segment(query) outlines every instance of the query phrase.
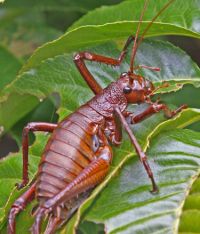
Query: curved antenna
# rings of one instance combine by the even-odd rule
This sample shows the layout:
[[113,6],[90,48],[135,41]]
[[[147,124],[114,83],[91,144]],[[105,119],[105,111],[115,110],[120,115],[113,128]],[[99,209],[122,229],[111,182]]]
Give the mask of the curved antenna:
[[149,0],[146,0],[144,4],[144,6],[141,14],[140,17],[136,33],[134,41],[134,43],[131,56],[130,67],[130,72],[133,73],[133,68],[135,56],[137,49],[138,45],[137,47],[137,41],[140,29],[140,28],[144,14],[145,11],[147,7],[147,4]]
[[[167,2],[161,9],[153,18],[149,24],[148,24],[138,42],[139,43],[135,43],[135,42],[134,40],[134,44],[131,57],[130,72],[133,73],[134,67],[133,67],[136,54],[137,50],[139,46],[143,40],[145,35],[155,21],[161,14],[162,12],[166,10],[173,1],[174,1],[176,0],[171,0]],[[141,20],[139,23],[139,27],[141,24]],[[138,30],[136,34],[139,33]],[[136,35],[137,37],[139,36],[137,35]],[[144,9],[143,12],[144,14]]]

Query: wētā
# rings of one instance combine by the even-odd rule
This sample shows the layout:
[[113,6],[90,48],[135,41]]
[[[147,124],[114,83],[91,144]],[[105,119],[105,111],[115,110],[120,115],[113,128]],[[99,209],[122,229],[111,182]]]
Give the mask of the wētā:
[[[141,24],[148,0],[145,0],[144,7],[139,22],[135,37],[131,36],[128,38],[122,51],[117,59],[107,57],[87,52],[83,52],[77,53],[74,57],[74,61],[81,74],[95,95],[92,99],[57,124],[43,123],[29,123],[23,130],[23,138],[22,142],[23,156],[23,182],[17,186],[21,188],[27,185],[29,181],[28,176],[28,135],[30,131],[43,131],[52,133],[44,150],[35,180],[31,184],[25,193],[16,200],[12,206],[9,214],[8,229],[9,234],[15,234],[15,219],[17,214],[24,209],[29,202],[36,198],[39,202],[34,213],[35,217],[35,221],[31,229],[33,234],[40,234],[42,217],[48,215],[48,223],[44,234],[54,233],[56,229],[66,222],[89,194],[92,188],[101,182],[108,172],[113,156],[110,144],[117,145],[121,145],[122,133],[122,125],[128,134],[133,145],[152,183],[152,192],[157,192],[158,190],[152,171],[148,163],[147,157],[142,150],[129,126],[131,124],[137,123],[154,114],[162,110],[167,118],[171,118],[187,106],[183,105],[176,110],[172,111],[164,104],[157,102],[152,102],[150,97],[154,95],[156,90],[151,82],[135,72],[138,68],[144,68],[158,71],[161,69],[154,67],[150,67],[143,65],[134,67],[134,63],[136,52],[146,33],[152,24],[157,18],[174,0],[170,0],[158,13],[152,20],[144,31],[141,37],[138,38]],[[122,73],[117,80],[104,89],[97,83],[90,72],[85,65],[84,60],[93,61],[115,66],[120,66],[126,54],[127,49],[131,42],[134,42],[131,57],[129,71]],[[132,103],[149,103],[148,108],[141,113],[137,115],[127,111],[127,106]],[[128,125],[127,121],[128,117],[130,121]]]

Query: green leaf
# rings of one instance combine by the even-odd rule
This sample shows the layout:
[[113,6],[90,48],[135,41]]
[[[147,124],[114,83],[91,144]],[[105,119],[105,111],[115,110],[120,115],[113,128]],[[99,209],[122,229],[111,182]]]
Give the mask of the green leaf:
[[179,234],[199,233],[200,231],[200,225],[199,221],[200,215],[200,176],[195,182],[192,187],[189,195],[186,200],[184,205],[183,210],[180,221],[179,230]]
[[[2,105],[6,104],[5,100],[8,94],[13,90],[21,95],[23,93],[35,95],[42,99],[53,92],[59,92],[63,98],[63,105],[71,101],[72,108],[73,110],[78,106],[88,99],[87,97],[91,97],[91,92],[89,96],[87,89],[83,88],[84,81],[80,81],[81,85],[72,90],[67,82],[68,82],[72,79],[81,80],[80,76],[77,71],[74,70],[76,69],[72,63],[72,54],[69,58],[67,55],[59,55],[59,56],[42,62],[37,59],[39,67],[27,70],[27,73],[23,74],[23,73],[17,78],[16,87],[12,84],[10,89],[7,90],[7,93],[3,100],[1,100]],[[189,83],[198,84],[198,78],[196,81],[194,78],[199,76],[199,72],[195,65],[190,61],[188,57],[183,54],[179,53],[179,56],[175,56],[176,62],[177,63],[182,60],[183,56],[186,60],[182,63],[176,66],[179,68],[175,71],[175,75],[168,72],[166,73],[168,64],[168,60],[166,64],[165,61],[164,54],[166,51],[166,57],[170,55],[167,53],[167,48],[163,51],[161,47],[158,51],[160,57],[162,53],[162,60],[155,59],[158,57],[156,56],[151,56],[156,54],[156,49],[152,47],[149,51],[145,51],[145,45],[143,51],[144,54],[138,62],[145,63],[151,65],[157,65],[164,69],[162,73],[159,73],[163,76],[162,79],[165,79],[171,77],[180,79],[180,80],[175,82],[171,80],[170,82],[174,85],[174,90],[178,89],[182,87],[183,83]],[[105,68],[106,71],[110,69],[104,66],[97,70],[98,65],[94,63],[95,64],[88,67],[95,71],[93,72],[96,78],[98,76],[105,80],[105,75],[109,74],[109,81],[112,80],[112,77],[117,77],[119,73],[123,68],[127,69],[128,65],[121,68],[122,69],[117,71],[111,72],[106,72],[106,74],[102,74],[101,70]],[[111,47],[114,51],[111,50],[109,44],[103,48],[105,46],[99,47],[103,49],[92,50],[92,47],[89,50],[110,56],[118,57],[119,51],[116,52],[116,48]],[[5,117],[3,120],[0,116],[0,123],[6,126],[7,129],[10,129],[20,118],[12,112],[14,116],[16,116],[15,122],[7,120],[9,121],[4,122]],[[65,50],[61,50],[60,52],[56,49],[57,45],[57,41],[51,42],[52,48],[48,48],[49,52],[56,51],[56,55],[57,54],[65,52]],[[160,76],[146,71],[144,74],[148,76],[154,80],[160,80]],[[79,99],[78,103],[71,98],[74,92],[78,92],[79,94],[78,100]],[[66,43],[63,41],[61,47],[70,45],[70,43]],[[20,117],[22,117],[28,112],[22,110]],[[108,84],[108,79],[107,81],[99,82],[102,84]],[[35,107],[35,105],[32,107],[30,102],[29,111]],[[23,106],[22,101],[17,104],[19,106]],[[174,64],[169,60],[170,66],[174,66]],[[181,75],[182,75],[185,81],[181,81]],[[74,46],[71,47],[72,51],[75,50]],[[189,69],[187,70],[182,71],[182,67],[183,68]],[[161,64],[161,60],[165,65],[165,67]],[[190,79],[191,75],[193,78],[192,82]],[[149,62],[153,59],[156,62]],[[25,89],[18,87],[18,84]],[[79,91],[82,90],[82,97]],[[1,109],[2,113],[4,113],[4,109]],[[169,51],[173,52],[172,47]],[[11,104],[10,98],[7,99]],[[82,40],[83,39],[84,35],[81,35]],[[23,80],[23,86],[20,85]],[[74,42],[73,38],[69,39]],[[89,41],[93,41],[92,37]],[[51,76],[52,82],[49,80]],[[0,114],[0,115],[7,116],[4,114]],[[96,37],[99,34],[95,34]],[[127,60],[127,64],[130,62]],[[58,66],[57,63],[61,63]],[[49,67],[50,64],[53,67]],[[54,67],[55,65],[55,69],[51,69]],[[37,72],[39,71],[39,77]],[[177,83],[181,82],[181,85]],[[41,80],[36,80],[38,78]],[[66,85],[68,87],[66,90]],[[70,93],[68,91],[70,88]],[[53,74],[53,77],[50,75]],[[69,80],[69,76],[71,77]],[[38,91],[39,85],[40,87]],[[49,71],[48,73],[47,68]]]
[[[151,140],[155,138],[162,132],[164,132],[166,137],[168,136],[168,132],[172,129],[183,127],[182,124],[184,121],[185,126],[191,124],[190,120],[196,121],[200,120],[200,114],[199,110],[194,109],[190,110],[189,109],[184,111],[179,115],[172,119],[164,122],[164,118],[162,114],[158,114],[142,122],[132,126],[132,129],[136,136],[139,142],[146,151],[149,144],[151,149]],[[132,150],[133,149],[129,141],[125,141],[122,147],[113,151],[115,156],[112,164],[112,168],[110,173],[106,180],[99,186],[85,203],[79,210],[77,213],[69,223],[67,227],[66,226],[67,233],[73,233],[74,228],[78,225],[81,215],[85,215],[85,211],[98,197],[101,190],[109,183],[108,187],[112,184],[111,179],[116,177],[124,163],[133,155]],[[141,107],[138,106],[133,110],[136,114],[141,112],[145,109],[145,105]],[[137,172],[133,175],[133,179],[139,173]]]
[[[199,86],[200,69],[197,66],[185,53],[178,48],[173,46],[169,43],[155,40],[146,40],[139,49],[137,53],[135,65],[142,64],[149,66],[156,66],[160,68],[162,72],[154,72],[147,69],[140,71],[141,74],[154,82],[154,84],[164,81],[168,81],[170,84],[169,88],[165,88],[163,92],[168,92],[175,91],[181,88],[181,84],[191,83],[194,85]],[[75,66],[73,61],[73,54],[68,55],[61,55],[51,59],[45,60],[41,65],[22,74],[18,78],[11,86],[11,90],[22,92],[22,93],[31,92],[30,87],[36,91],[33,92],[36,96],[41,97],[53,91],[61,93],[61,99],[64,100],[66,95],[63,91],[65,89],[71,89],[72,83],[76,83],[78,86],[87,87],[83,79],[80,75]],[[113,68],[104,64],[101,64],[88,62],[88,68],[92,73],[97,81],[104,87],[108,85],[112,81],[116,80],[122,72],[127,71],[129,68],[130,53],[129,53],[122,65],[118,68]],[[98,47],[90,48],[90,52],[96,53],[115,58],[119,57],[120,51],[114,43],[108,43]],[[25,80],[29,80],[29,84],[25,84],[25,87],[22,86]],[[57,87],[53,87],[56,82]]]
[[60,1],[59,3],[53,0],[46,0],[40,1],[28,0],[30,1],[23,0],[19,0],[16,2],[15,0],[11,0],[7,2],[6,1],[5,7],[8,8],[25,8],[41,10],[49,10],[53,11],[57,10],[62,11],[76,11],[87,12],[87,11],[102,5],[109,5],[120,2],[120,0],[108,0],[110,1],[104,0],[94,1],[88,0],[84,0],[84,2],[81,0],[72,1],[70,0]]
[[14,80],[21,66],[22,65],[20,61],[11,54],[7,49],[0,45],[0,62],[1,60],[0,67],[0,91],[9,83]]
[[[69,29],[73,29],[85,25],[101,25],[118,21],[118,22],[129,21],[138,21],[140,17],[142,11],[144,7],[144,1],[136,0],[126,0],[128,1],[123,1],[117,5],[104,7],[99,8],[89,12],[73,24]],[[200,13],[199,6],[199,2],[195,0],[185,2],[182,0],[175,0],[159,17],[156,21],[162,23],[173,24],[177,26],[182,27],[189,30],[198,32],[200,31],[198,26],[199,14]],[[146,10],[144,14],[143,21],[149,21],[153,19],[153,18],[169,0],[151,0],[148,4]]]
[[[38,98],[43,99],[54,92],[59,93],[61,100],[61,109],[59,113],[69,113],[73,111],[92,97],[92,93],[88,88],[73,64],[72,55],[62,53],[76,50],[88,45],[92,45],[112,39],[123,38],[129,34],[134,32],[131,27],[136,28],[137,22],[124,22],[114,23],[99,26],[85,26],[67,33],[61,39],[54,41],[38,50],[33,56],[30,61],[30,67],[26,67],[26,72],[22,72],[13,83],[9,85],[1,96],[2,106],[0,116],[0,123],[8,129],[12,127],[20,118],[30,111],[38,104]],[[147,70],[141,72],[145,77],[151,79],[157,85],[164,80],[168,80],[170,87],[161,92],[177,91],[185,84],[192,84],[198,87],[200,70],[185,53],[167,43],[157,41],[147,40],[140,48],[137,54],[136,64],[142,64],[161,67],[161,73],[155,73]],[[170,129],[187,125],[194,121],[199,120],[199,110],[189,109],[183,112],[174,119],[163,123],[164,119],[161,113],[147,120],[140,124],[134,126],[133,130],[142,146],[146,149],[152,138],[159,139],[157,136],[161,131],[165,131],[162,139],[166,139]],[[73,233],[83,213],[87,218],[87,211],[92,203],[96,201],[96,197],[103,196],[104,190],[99,196],[98,194],[114,176],[118,178],[118,173],[123,174],[126,167],[122,167],[126,162],[128,166],[131,161],[139,168],[137,159],[130,159],[134,154],[133,149],[129,142],[125,141],[122,147],[115,151],[115,158],[112,165],[110,173],[104,182],[94,191],[92,195],[67,225],[67,229],[69,233]],[[0,180],[0,186],[6,187],[0,212],[2,233],[5,233],[5,217],[14,199],[20,195],[15,190],[11,193],[14,183],[9,179],[19,180],[21,171],[21,162],[19,158],[22,154],[18,154],[7,160],[0,162],[0,170],[8,177],[9,181],[7,181],[3,174]],[[117,78],[121,72],[127,71],[129,67],[129,55],[121,68],[115,69],[102,65],[88,63],[88,67],[100,84],[104,87],[109,83]],[[182,34],[199,37],[199,34],[188,26],[191,22],[189,17],[188,20],[189,24],[184,26],[178,21],[179,26],[174,23],[163,23],[169,17],[165,16],[166,18],[160,23],[155,24],[147,36],[173,33],[178,34]],[[41,153],[42,148],[45,144],[46,137],[42,138],[40,134],[36,145],[31,148],[31,176],[37,169],[38,157]],[[29,211],[33,208],[32,204],[25,213],[24,211],[17,219],[17,231],[25,234],[33,221],[30,217]],[[106,55],[110,57],[118,57],[119,51],[115,44],[107,44],[89,49],[89,51]],[[144,194],[149,198],[148,187],[149,189],[149,182],[147,179],[137,183],[145,188]],[[17,100],[20,95],[31,97],[31,101],[27,100],[27,107],[24,107],[23,101]],[[190,138],[189,144],[197,136],[191,132],[187,134],[183,132],[186,136],[185,139]],[[9,111],[9,104],[6,108],[7,100],[10,104],[14,103],[22,109],[14,108]],[[186,188],[192,174],[186,173],[185,182]],[[199,10],[194,11],[191,7],[191,19],[194,19]],[[153,149],[160,148],[156,141],[153,141]],[[159,165],[159,170],[156,175],[160,173],[165,165]],[[188,146],[188,142],[180,140],[183,146]],[[136,111],[141,111],[145,106],[138,106]],[[181,154],[180,157],[184,156],[184,160],[192,155],[187,155]],[[138,172],[134,177],[131,170],[131,180],[139,175]],[[10,166],[12,169],[5,173],[5,168]],[[196,173],[198,164],[196,166],[193,172]],[[174,22],[179,18],[174,14],[175,19]],[[5,200],[11,192],[9,199]],[[170,134],[172,139],[174,133]],[[193,4],[193,0],[188,4]],[[81,32],[88,33],[82,35]],[[7,116],[11,117],[11,122]],[[9,183],[1,182],[5,180]],[[181,133],[177,137],[178,140]],[[121,173],[121,166],[123,169]],[[117,192],[121,190],[116,189]]]
[[[57,107],[58,109],[58,104],[55,96],[49,96],[51,97],[46,98],[43,102],[39,103],[33,110],[21,118],[12,128],[9,132],[13,138],[14,138],[18,145],[20,147],[22,143],[22,129],[28,124],[26,123],[35,122],[47,122],[51,123],[53,122],[57,122],[58,117],[56,113]],[[29,139],[29,143],[31,144],[34,140],[33,134],[30,134]]]
[[0,32],[1,42],[4,46],[8,47],[10,51],[18,57],[23,57],[29,55],[39,46],[48,41],[58,38],[62,34],[59,30],[48,25],[45,18],[44,13],[33,9],[24,9],[18,8],[8,9],[4,3],[6,9],[0,9]]
[[39,101],[35,96],[27,95],[29,94],[23,95],[21,95],[17,93],[11,93],[4,101],[0,102],[0,125],[7,131],[17,122],[38,105]]
[[[20,196],[24,191],[24,188],[22,191],[18,191],[14,188],[16,183],[21,181],[22,175],[22,156],[21,150],[19,153],[13,154],[6,158],[0,161],[0,189],[1,193],[0,212],[0,229],[1,229],[5,222],[4,217],[5,219],[5,212],[7,213],[10,206],[16,198]],[[47,140],[47,136],[43,134],[39,134],[41,135],[38,135],[38,141],[34,143],[34,144],[31,148],[30,146],[29,157],[29,172],[30,178],[33,178],[37,169],[37,166],[40,160],[41,155],[43,150],[43,146],[45,145]],[[28,228],[28,224],[30,225],[32,220],[27,215],[23,215],[23,219],[22,220],[26,219],[26,223],[25,227],[22,227],[22,234],[24,229],[25,228],[27,233]]]
[[57,2],[52,0],[48,1],[36,1],[32,0],[26,1],[22,0],[16,1],[11,0],[2,5],[0,11],[0,33],[1,43],[9,48],[16,56],[21,57],[27,56],[31,54],[37,47],[48,41],[51,41],[61,36],[61,31],[65,31],[67,27],[73,23],[77,19],[89,10],[102,5],[103,4],[107,5],[119,2],[119,0],[110,0],[109,2],[105,0],[95,1],[87,0],[83,2],[82,0],[74,1],[69,0]]
[[[79,50],[79,51],[88,46],[96,45],[102,43],[112,40],[126,38],[130,35],[134,35],[135,34],[138,23],[139,16],[141,12],[141,7],[142,1],[136,0],[129,1],[124,1],[117,6],[103,7],[90,13],[81,20],[74,26],[83,25],[68,32],[58,39],[52,42],[46,44],[37,50],[23,67],[22,71],[25,71],[38,65],[41,61],[61,54]],[[194,0],[188,1],[180,0],[173,3],[152,26],[146,35],[146,36],[173,35],[182,35],[200,38],[198,24],[199,20],[199,12],[198,1]],[[167,0],[158,1],[154,0],[154,4],[152,0],[145,16],[145,20],[151,20]],[[141,33],[149,22],[144,21],[141,27]],[[94,20],[97,20],[96,25],[91,25]]]
[[[2,221],[1,227],[5,229],[6,215],[12,203],[22,192],[16,192],[13,188],[15,183],[20,181],[22,168],[22,161],[18,159],[21,158],[21,153],[15,154],[11,157],[9,157],[3,161],[0,162],[0,181],[8,178],[12,179],[14,178],[16,180],[11,180],[7,187],[6,194],[2,203],[0,220]],[[174,121],[173,128],[180,125],[178,124],[185,121],[185,124],[190,124],[190,118],[183,112],[175,118],[170,121],[164,122],[164,118],[161,113],[154,116],[146,120],[142,123],[133,126],[133,131],[141,143],[151,139],[157,134],[152,134],[152,132],[158,132],[158,128],[161,131],[159,132],[169,130],[171,126]],[[125,162],[135,154],[131,145],[129,141],[123,141],[123,145],[120,149],[116,148],[114,152],[115,156],[112,165],[111,170],[106,180],[102,183],[97,188],[87,202],[80,211],[91,204],[94,200],[100,191],[107,185],[109,181],[119,173],[121,169]],[[46,137],[44,134],[39,134],[39,137],[36,143],[31,147],[30,152],[30,163],[31,176],[32,178],[37,169],[37,165],[42,151],[45,145]],[[22,232],[28,230],[33,222],[33,218],[27,220],[27,217],[29,217],[29,213],[35,204],[35,203],[29,206],[27,210],[22,213],[24,214],[17,218],[18,228],[17,226],[18,231]],[[200,111],[198,110],[189,109],[184,111],[192,116],[196,116],[196,118],[191,118],[195,121],[200,120]],[[67,231],[72,231],[75,225],[72,221],[77,223],[80,217],[78,212],[78,216],[74,216],[67,226]],[[136,106],[134,110],[135,114],[136,113],[140,112],[146,108],[146,104],[142,106]],[[19,226],[22,221],[24,223],[23,227]],[[7,201],[8,196],[6,197],[10,192],[11,194]],[[146,188],[148,192],[148,186]],[[1,232],[5,234],[5,231]],[[143,143],[143,147],[145,147]],[[138,161],[137,159],[134,161]],[[148,179],[147,182],[149,184]],[[26,221],[25,223],[24,218]]]
[[[191,85],[185,85],[182,89],[176,92],[170,93],[169,93],[162,95],[162,101],[166,103],[170,103],[176,106],[179,106],[183,104],[181,103],[188,103],[186,104],[190,107],[196,108],[200,108],[200,102],[199,104],[200,94],[200,88],[193,89],[195,88]],[[195,123],[191,125],[188,128],[196,131],[200,131],[200,127],[199,123]]]
[[92,222],[86,222],[88,221],[84,222],[80,225],[78,232],[79,231],[81,231],[81,234],[90,234],[88,233],[97,234],[104,234],[105,232],[104,233],[104,229],[103,225],[99,225]]
[[[59,93],[61,100],[61,107],[67,108],[69,112],[73,111],[92,97],[92,93],[86,85],[79,73],[73,62],[73,56],[64,54],[44,61],[41,65],[22,74],[4,91],[5,98],[9,93],[19,93],[22,95],[32,95],[36,96],[40,99],[43,99],[53,93]],[[157,66],[161,68],[161,72],[159,73],[153,72],[146,69],[142,71],[143,75],[153,81],[158,85],[161,81],[166,80],[172,85],[161,92],[167,92],[179,89],[185,84],[190,83],[198,87],[199,85],[200,70],[199,69],[184,52],[168,43],[159,41],[148,40],[142,44],[138,51],[136,59],[136,64],[143,64],[153,66]],[[112,81],[116,80],[121,72],[127,71],[129,68],[129,53],[127,58],[119,68],[114,69],[106,65],[100,65],[96,63],[87,63],[89,69],[92,73],[97,81],[104,87],[108,85]],[[90,49],[91,52],[105,55],[116,58],[118,57],[120,52],[114,43],[110,43]],[[5,122],[0,116],[0,122],[10,128],[14,123]]]
[[154,173],[160,189],[159,194],[156,195],[149,192],[150,187],[150,183],[140,163],[135,157],[128,160],[120,172],[115,175],[112,180],[95,199],[87,201],[82,207],[80,213],[84,212],[84,219],[95,222],[104,224],[108,233],[158,233],[177,233],[181,210],[189,190],[192,184],[200,173],[200,133],[193,132],[189,130],[176,130],[169,132],[160,134],[152,140],[150,147],[147,153],[150,159],[150,163],[153,168]]

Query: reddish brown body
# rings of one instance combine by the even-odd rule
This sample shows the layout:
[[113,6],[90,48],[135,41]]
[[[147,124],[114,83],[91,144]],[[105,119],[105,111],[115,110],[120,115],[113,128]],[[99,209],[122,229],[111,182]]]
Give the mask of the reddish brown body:
[[[93,150],[93,137],[97,133],[99,126],[103,122],[103,118],[99,114],[95,113],[95,120],[89,115],[85,117],[86,113],[92,111],[88,106],[85,106],[62,121],[58,125],[53,132],[46,146],[40,163],[38,176],[36,188],[36,195],[40,202],[54,196],[76,178],[81,172],[85,168],[91,163],[96,153]],[[84,115],[80,112],[84,112]]]
[[[166,117],[171,118],[187,106],[184,105],[172,112],[165,104],[161,104],[157,102],[153,103],[150,98],[155,91],[153,84],[141,76],[133,72],[139,68],[147,68],[158,72],[160,68],[148,67],[144,65],[133,67],[133,63],[137,48],[144,36],[143,34],[138,44],[137,39],[142,18],[146,5],[147,1],[145,1],[145,6],[143,10],[135,39],[133,36],[129,37],[118,59],[111,58],[86,52],[79,53],[74,57],[74,61],[81,74],[95,95],[91,100],[73,113],[57,124],[41,123],[31,123],[26,126],[23,131],[23,181],[18,187],[20,188],[28,184],[28,135],[29,131],[43,131],[52,132],[42,156],[37,175],[27,191],[19,198],[15,202],[12,206],[9,215],[8,234],[15,234],[15,219],[17,214],[26,207],[27,204],[35,198],[39,201],[34,213],[35,217],[35,222],[31,229],[33,234],[39,234],[41,225],[42,217],[48,214],[48,224],[44,234],[54,233],[56,229],[69,219],[73,212],[79,207],[82,202],[88,195],[93,187],[100,183],[107,174],[112,160],[112,150],[110,144],[116,145],[120,145],[122,137],[121,124],[128,134],[133,145],[152,183],[153,192],[157,192],[158,190],[154,177],[145,154],[142,150],[130,128],[128,122],[131,124],[137,123],[159,111],[163,110]],[[94,61],[116,66],[120,65],[126,54],[128,45],[134,40],[133,50],[131,58],[130,71],[121,74],[117,80],[104,89],[97,83],[85,65],[84,60]],[[126,110],[128,103],[142,103],[144,102],[148,103],[149,107],[137,116]],[[173,0],[170,0],[154,18],[147,29],[158,16]]]
[[102,116],[86,104],[74,113],[60,122],[53,132],[45,148],[41,161],[39,168],[39,172],[36,186],[36,195],[40,202],[54,196],[63,189],[79,175],[82,171],[85,168],[91,163],[96,155],[97,147],[95,150],[94,143],[94,138],[98,139],[97,135],[99,130],[104,123],[104,117]]
[[122,111],[126,108],[127,103],[125,98],[116,84],[112,84],[104,90],[102,94],[96,96],[86,104],[80,107],[77,111],[70,115],[58,124],[54,130],[46,146],[40,162],[36,184],[36,196],[40,203],[54,196],[76,178],[94,159],[100,153],[100,149],[106,148],[110,151],[108,160],[111,161],[112,156],[111,147],[109,147],[109,143],[105,135],[105,130],[108,130],[106,124],[108,118],[110,122],[115,120],[112,118],[114,106],[118,104]]

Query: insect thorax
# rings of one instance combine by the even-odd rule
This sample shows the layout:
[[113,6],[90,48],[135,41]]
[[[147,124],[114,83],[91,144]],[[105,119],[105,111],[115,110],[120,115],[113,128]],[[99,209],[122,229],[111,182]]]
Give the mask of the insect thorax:
[[109,85],[109,86],[104,89],[103,89],[102,93],[99,94],[95,96],[92,100],[88,102],[88,105],[92,107],[95,110],[102,115],[106,117],[112,117],[115,105],[116,106],[118,106],[122,112],[126,109],[127,105],[127,101],[124,95],[122,90],[119,88],[117,83],[114,82]]

